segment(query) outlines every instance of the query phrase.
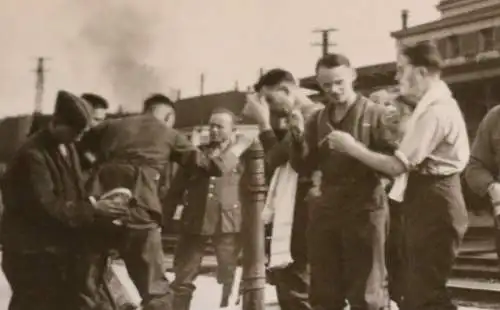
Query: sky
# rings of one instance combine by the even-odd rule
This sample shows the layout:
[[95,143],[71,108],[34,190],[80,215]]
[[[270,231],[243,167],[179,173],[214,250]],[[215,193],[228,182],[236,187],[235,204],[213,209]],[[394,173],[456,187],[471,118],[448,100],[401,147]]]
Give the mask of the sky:
[[167,0],[0,0],[0,117],[33,112],[35,93],[35,70],[37,57],[47,57],[46,65],[47,69],[43,110],[48,113],[52,112],[56,93],[60,88],[79,94],[83,92],[96,92],[108,98],[113,108],[120,105],[126,110],[139,111],[143,98],[154,91],[173,95],[180,88],[182,98],[200,95],[200,74],[205,73],[204,94],[233,90],[237,82],[241,90],[256,82],[261,67],[265,70],[277,67],[288,69],[298,78],[313,75],[315,62],[321,54],[321,48],[310,44],[321,41],[320,35],[311,31],[321,28],[338,28],[337,32],[329,34],[336,45],[329,50],[346,54],[356,67],[395,60],[395,41],[390,36],[390,32],[401,28],[400,10],[410,9],[409,26],[416,25],[440,18],[436,8],[437,0]]

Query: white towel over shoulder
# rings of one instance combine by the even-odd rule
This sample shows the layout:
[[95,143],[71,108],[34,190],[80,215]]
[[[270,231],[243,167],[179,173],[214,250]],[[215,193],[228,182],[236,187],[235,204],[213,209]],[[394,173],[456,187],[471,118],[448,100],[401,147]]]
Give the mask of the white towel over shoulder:
[[[453,95],[447,85],[443,81],[439,80],[433,84],[417,104],[415,109],[408,121],[406,127],[406,131],[400,144],[407,144],[409,137],[413,136],[415,130],[421,130],[421,128],[416,128],[415,125],[418,119],[429,107],[434,102],[439,99],[450,97]],[[409,175],[406,173],[395,178],[394,183],[389,193],[389,198],[399,202],[403,202]]]
[[294,210],[295,206],[295,198],[297,186],[298,176],[289,163],[277,168],[273,175],[269,189],[265,206],[263,212],[263,216],[267,217],[267,220],[273,219],[273,227],[270,254],[269,268],[287,265],[292,262],[290,249]]

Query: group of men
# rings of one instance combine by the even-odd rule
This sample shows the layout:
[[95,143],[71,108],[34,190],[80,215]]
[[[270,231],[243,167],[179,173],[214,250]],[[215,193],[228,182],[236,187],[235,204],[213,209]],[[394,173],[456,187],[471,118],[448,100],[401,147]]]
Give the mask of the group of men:
[[[259,79],[252,94],[248,95],[245,111],[258,125],[265,154],[266,175],[271,178],[276,169],[288,163],[299,174],[294,206],[276,206],[294,209],[290,249],[293,262],[286,266],[270,270],[269,279],[276,287],[282,310],[341,310],[348,304],[352,310],[379,310],[388,308],[392,298],[402,310],[456,309],[447,293],[446,283],[467,226],[467,215],[459,177],[469,161],[469,143],[463,116],[447,85],[440,78],[442,60],[436,47],[430,41],[402,48],[398,56],[396,78],[399,83],[399,107],[394,109],[375,103],[355,91],[356,72],[346,56],[339,54],[326,55],[317,62],[315,69],[317,81],[327,101],[319,107],[303,94],[291,73],[281,69],[270,70]],[[206,242],[211,239],[219,264],[217,277],[223,288],[221,306],[227,306],[240,251],[242,206],[249,201],[248,172],[245,168],[245,153],[252,140],[237,134],[235,114],[225,109],[214,109],[209,120],[210,142],[197,147],[172,127],[175,121],[175,106],[166,96],[154,95],[145,101],[143,114],[102,121],[106,100],[89,94],[79,97],[61,90],[56,101],[54,115],[48,127],[37,130],[20,149],[8,168],[1,186],[5,208],[2,224],[3,270],[13,290],[9,310],[52,309],[117,309],[105,280],[110,250],[117,250],[141,296],[143,309],[189,310]],[[498,109],[484,119],[473,149],[473,160],[466,176],[473,189],[482,195],[489,193],[499,215],[498,154],[494,154]],[[184,205],[180,235],[174,259],[175,279],[171,285],[166,277],[161,240],[163,217],[171,218],[178,204]],[[162,172],[172,161],[181,165],[164,196],[160,194]],[[112,200],[102,195],[118,188],[127,188],[133,196],[131,200]]]
[[[167,278],[161,236],[163,209],[160,193],[162,173],[173,161],[187,171],[189,178],[183,186],[191,188],[189,197],[196,205],[184,216],[186,224],[216,233],[239,230],[240,199],[230,195],[239,195],[239,180],[243,174],[240,158],[252,140],[237,137],[234,128],[234,116],[229,110],[219,109],[213,111],[210,123],[211,144],[198,149],[182,134],[172,128],[175,121],[175,110],[172,101],[165,96],[157,94],[145,100],[143,114],[102,121],[107,104],[103,98],[92,94],[86,94],[80,97],[66,91],[60,91],[57,96],[54,113],[48,126],[35,129],[9,164],[1,184],[5,210],[2,221],[3,269],[12,290],[9,310],[26,310],[33,309],[62,310],[119,309],[107,282],[109,251],[116,251],[125,263],[129,275],[141,296],[143,310],[182,308],[183,292],[197,272],[196,261],[204,241],[187,236],[183,237],[176,256],[177,275],[173,290]],[[213,220],[207,215],[196,218],[202,203],[206,203],[207,214],[217,218],[217,213],[222,214],[222,224],[214,223],[205,225],[202,219]],[[220,245],[228,260],[235,256],[225,248],[233,246],[233,234],[222,234]],[[110,192],[130,192],[131,199],[118,195],[106,197]],[[231,280],[227,274],[221,279],[223,283]],[[206,195],[215,187],[219,192]],[[200,202],[199,194],[209,198]]]
[[[467,212],[462,193],[460,175],[469,161],[469,143],[463,115],[450,90],[440,77],[442,60],[436,47],[428,41],[400,49],[397,62],[398,97],[388,106],[372,102],[354,90],[356,73],[348,58],[340,54],[325,55],[316,63],[316,80],[326,99],[325,107],[307,116],[291,108],[309,100],[300,91],[291,74],[283,70],[272,70],[262,77],[258,84],[259,100],[249,100],[247,111],[259,125],[269,174],[276,167],[288,161],[299,175],[291,249],[294,262],[282,269],[270,270],[283,309],[341,310],[349,303],[350,309],[363,310],[387,309],[391,298],[402,310],[439,309],[456,309],[447,293],[446,284],[468,223]],[[496,189],[495,175],[488,174],[479,186],[482,193]],[[281,127],[283,117],[287,121],[286,130]],[[319,173],[320,183],[313,180]]]

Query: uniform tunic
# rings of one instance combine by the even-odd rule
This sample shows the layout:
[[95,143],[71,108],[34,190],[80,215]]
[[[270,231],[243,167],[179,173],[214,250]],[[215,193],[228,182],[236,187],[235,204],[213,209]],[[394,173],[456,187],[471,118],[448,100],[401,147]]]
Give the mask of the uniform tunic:
[[[193,283],[198,273],[208,240],[211,239],[215,250],[218,263],[218,282],[230,287],[234,280],[234,274],[241,247],[239,236],[241,230],[242,212],[242,205],[249,201],[248,175],[245,170],[244,162],[245,152],[238,162],[234,161],[232,165],[226,165],[229,169],[217,177],[208,175],[194,175],[187,169],[180,169],[172,182],[172,186],[168,192],[166,201],[174,205],[182,202],[185,206],[181,220],[181,236],[176,248],[174,266],[176,276],[173,286],[180,298],[184,297],[189,299],[194,289]],[[199,148],[208,155],[218,151],[217,146],[203,145]],[[223,157],[233,156],[227,148],[219,151]]]
[[330,150],[326,144],[319,143],[333,128],[348,132],[356,139],[372,149],[382,151],[390,151],[390,144],[383,138],[385,109],[363,97],[359,96],[339,123],[334,123],[331,119],[335,106],[330,104],[307,122],[303,139],[294,145],[291,155],[292,166],[301,174],[306,174],[319,169],[322,173],[321,196],[311,213],[308,236],[309,252],[309,260],[311,267],[311,279],[310,300],[312,308],[331,309],[343,309],[347,298],[352,309],[380,309],[387,304],[386,282],[385,251],[386,229],[388,216],[386,194],[379,174],[360,162],[345,154]]
[[[195,148],[187,138],[176,130],[166,127],[164,123],[147,114],[117,119],[109,120],[93,128],[81,141],[80,147],[95,154],[97,161],[87,185],[89,193],[98,197],[105,192],[117,187],[126,187],[132,191],[135,202],[130,209],[131,216],[124,221],[126,226],[118,230],[106,246],[117,247],[126,264],[128,271],[142,298],[145,305],[149,305],[153,309],[164,309],[170,301],[171,295],[168,281],[164,274],[164,261],[162,247],[160,226],[162,222],[162,208],[159,197],[160,176],[166,165],[173,161],[188,168],[192,174],[219,175],[226,169],[224,165],[228,160],[222,162],[219,157],[209,158]],[[106,239],[101,237],[96,240]]]

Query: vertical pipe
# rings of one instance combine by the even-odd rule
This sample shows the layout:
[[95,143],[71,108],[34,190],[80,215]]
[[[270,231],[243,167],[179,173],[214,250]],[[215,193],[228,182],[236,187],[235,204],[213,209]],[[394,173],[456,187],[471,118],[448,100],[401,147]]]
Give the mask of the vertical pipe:
[[242,222],[243,262],[243,274],[242,278],[243,296],[243,310],[265,310],[265,297],[264,293],[266,281],[265,268],[265,244],[264,225],[261,217],[261,213],[264,207],[266,195],[266,184],[264,166],[264,151],[262,145],[257,141],[249,148],[246,166],[250,174],[250,202],[243,207]]

